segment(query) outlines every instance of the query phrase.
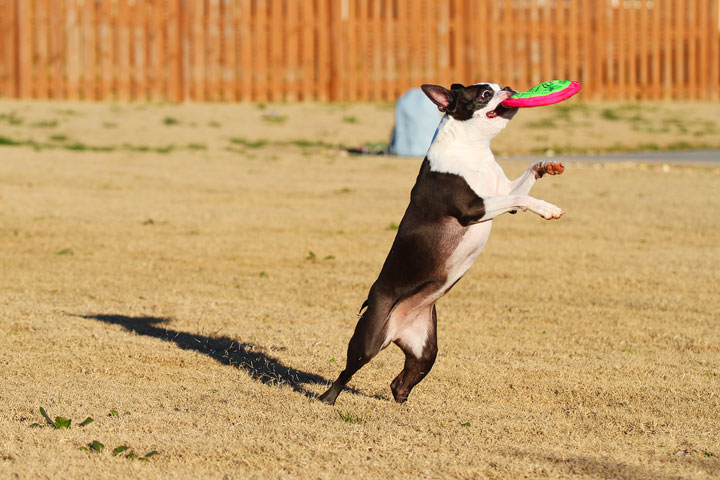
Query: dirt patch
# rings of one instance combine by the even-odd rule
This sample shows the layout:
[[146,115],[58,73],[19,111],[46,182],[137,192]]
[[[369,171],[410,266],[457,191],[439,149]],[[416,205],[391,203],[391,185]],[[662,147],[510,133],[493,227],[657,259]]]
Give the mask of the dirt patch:
[[[10,147],[0,149],[0,269],[0,362],[3,380],[0,390],[0,477],[83,477],[107,478],[488,477],[716,478],[720,473],[720,335],[718,331],[720,264],[720,172],[714,167],[570,163],[561,177],[541,179],[532,193],[566,209],[563,219],[549,223],[530,213],[499,217],[486,250],[466,277],[438,305],[440,354],[433,370],[402,407],[390,401],[389,383],[402,368],[403,354],[392,345],[357,375],[334,409],[313,400],[340,371],[357,312],[387,253],[419,167],[418,160],[368,156],[348,157],[331,148],[279,144],[224,150],[231,136],[274,139],[293,138],[343,142],[377,139],[389,126],[368,125],[365,136],[352,133],[359,123],[342,122],[342,108],[333,122],[312,116],[290,129],[290,123],[236,127],[214,114],[221,127],[201,126],[201,106],[123,107],[136,110],[106,129],[104,114],[86,113],[85,125],[54,131],[84,143],[186,144],[206,142],[208,149],[179,149],[167,152],[65,150]],[[16,104],[18,115],[45,117],[57,104]],[[38,408],[73,421],[70,429],[52,429]],[[502,163],[511,178],[528,167],[515,160]],[[176,115],[181,125],[164,125],[165,110],[196,112]],[[38,131],[27,123],[3,134],[20,137]],[[118,132],[136,117],[138,128],[133,140]],[[140,126],[153,124],[178,134],[151,134]],[[145,461],[126,459],[129,453],[160,452]],[[97,440],[106,446],[103,451],[82,450]],[[236,118],[231,107],[205,106]],[[107,105],[81,105],[89,111],[114,108]],[[225,132],[216,138],[202,136],[213,128]],[[322,128],[338,128],[333,136],[319,133]],[[111,451],[120,445],[130,449],[115,456]],[[95,422],[78,426],[89,415]]]

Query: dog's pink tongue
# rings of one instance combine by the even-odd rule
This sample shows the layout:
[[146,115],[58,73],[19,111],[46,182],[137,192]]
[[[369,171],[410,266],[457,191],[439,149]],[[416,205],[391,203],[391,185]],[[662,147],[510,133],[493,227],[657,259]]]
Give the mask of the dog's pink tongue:
[[497,112],[493,110],[494,111],[487,112],[486,115],[489,118],[495,118],[497,116]]

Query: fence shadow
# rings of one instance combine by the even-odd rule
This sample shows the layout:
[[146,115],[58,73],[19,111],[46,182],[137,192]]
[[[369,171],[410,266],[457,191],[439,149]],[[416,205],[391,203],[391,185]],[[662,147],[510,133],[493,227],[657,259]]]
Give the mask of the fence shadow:
[[[278,359],[260,351],[259,346],[248,343],[242,343],[230,338],[199,335],[173,330],[162,326],[171,319],[159,317],[135,317],[105,314],[75,315],[81,318],[90,319],[121,326],[128,331],[174,343],[182,349],[197,351],[223,364],[246,371],[253,379],[268,385],[288,385],[296,392],[310,398],[316,398],[316,394],[308,390],[305,385],[318,385],[328,386],[331,382],[322,376],[293,368],[285,365]],[[346,388],[345,391],[354,394],[368,396],[354,389]],[[373,395],[373,398],[384,398]]]

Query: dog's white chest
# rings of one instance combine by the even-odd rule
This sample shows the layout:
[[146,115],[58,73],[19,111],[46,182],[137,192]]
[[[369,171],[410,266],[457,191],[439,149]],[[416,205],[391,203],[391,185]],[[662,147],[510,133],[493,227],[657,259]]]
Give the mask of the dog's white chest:
[[442,289],[443,293],[462,277],[470,268],[482,251],[489,237],[492,221],[487,221],[470,226],[464,234],[461,240],[456,248],[448,258],[446,265],[447,273],[447,279]]

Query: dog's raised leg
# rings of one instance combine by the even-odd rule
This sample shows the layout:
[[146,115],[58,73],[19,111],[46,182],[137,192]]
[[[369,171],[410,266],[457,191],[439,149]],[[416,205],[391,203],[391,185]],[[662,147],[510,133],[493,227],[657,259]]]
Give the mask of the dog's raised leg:
[[377,355],[385,345],[387,333],[387,322],[391,304],[387,302],[377,300],[371,292],[367,308],[359,320],[348,346],[346,367],[328,390],[318,398],[328,404],[333,405],[339,395],[355,373]]
[[528,209],[548,220],[559,218],[565,213],[561,208],[542,200],[526,195],[508,195],[504,196],[483,197],[484,214],[476,222],[486,221],[505,213],[520,209],[524,211]]
[[[437,316],[434,304],[414,319],[413,324],[405,332],[400,334],[395,342],[406,355],[403,371],[391,382],[391,388],[395,401],[403,404],[407,399],[412,388],[420,382],[430,371],[435,361],[437,354]],[[415,324],[421,328],[412,328]]]
[[561,163],[549,161],[537,162],[529,168],[519,177],[511,182],[509,180],[506,188],[500,192],[509,195],[527,195],[535,184],[536,180],[547,174],[550,175],[558,175],[563,173],[565,166]]

